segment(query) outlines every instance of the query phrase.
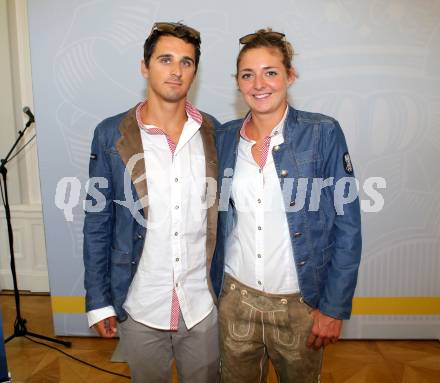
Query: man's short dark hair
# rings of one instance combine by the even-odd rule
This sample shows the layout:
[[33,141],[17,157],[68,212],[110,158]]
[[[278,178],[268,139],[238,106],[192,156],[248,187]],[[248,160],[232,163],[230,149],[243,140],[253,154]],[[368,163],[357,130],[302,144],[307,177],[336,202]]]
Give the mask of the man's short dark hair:
[[155,23],[150,34],[144,44],[144,62],[146,67],[148,68],[151,57],[158,41],[161,36],[172,36],[181,39],[190,44],[193,45],[195,52],[195,71],[197,71],[199,61],[201,52],[200,51],[200,45],[201,41],[199,32],[192,28],[180,23]]

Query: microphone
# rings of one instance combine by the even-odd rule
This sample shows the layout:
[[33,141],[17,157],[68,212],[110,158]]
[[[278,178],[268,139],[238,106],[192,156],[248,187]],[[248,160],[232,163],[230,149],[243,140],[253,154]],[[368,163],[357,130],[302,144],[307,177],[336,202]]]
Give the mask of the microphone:
[[23,108],[23,112],[29,117],[29,122],[31,123],[35,121],[35,118],[33,114],[28,106],[26,106]]

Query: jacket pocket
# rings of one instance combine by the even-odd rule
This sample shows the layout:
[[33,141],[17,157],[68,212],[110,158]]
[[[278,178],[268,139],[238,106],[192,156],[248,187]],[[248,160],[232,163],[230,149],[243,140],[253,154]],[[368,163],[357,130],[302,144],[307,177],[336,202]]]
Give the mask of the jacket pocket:
[[111,253],[111,264],[110,271],[111,289],[114,302],[115,306],[116,305],[122,304],[126,297],[127,292],[133,277],[133,267],[129,253],[116,249],[112,248]]
[[[316,177],[320,161],[320,158],[314,150],[306,150],[308,151],[296,152],[295,157],[297,162],[299,175],[297,175],[301,178],[305,178]],[[308,181],[311,182],[311,180]]]
[[114,264],[130,264],[131,260],[131,258],[128,252],[112,248],[111,251],[111,263]]
[[328,273],[328,267],[331,261],[331,258],[333,254],[334,248],[334,242],[321,250],[321,257],[319,262],[315,268],[315,276],[320,292],[327,281]]
[[327,265],[330,261],[334,251],[334,242],[332,242],[332,243],[323,249],[321,251],[321,255],[320,260],[318,264],[318,268],[321,268],[327,266]]
[[312,162],[316,160],[315,156],[314,155],[313,150],[305,150],[307,151],[297,152],[296,151],[295,156],[298,164],[303,164]]

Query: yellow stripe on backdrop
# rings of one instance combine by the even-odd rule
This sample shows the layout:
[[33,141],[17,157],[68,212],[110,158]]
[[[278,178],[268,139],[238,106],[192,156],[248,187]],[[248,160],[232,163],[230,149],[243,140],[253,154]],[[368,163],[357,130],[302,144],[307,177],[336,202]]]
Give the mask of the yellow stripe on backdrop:
[[[440,315],[440,297],[355,297],[353,303],[353,315]],[[52,311],[56,314],[80,314],[85,312],[85,299],[81,296],[51,296],[52,306]]]
[[78,314],[85,313],[85,298],[82,296],[51,296],[52,309],[53,313],[58,314]]
[[353,301],[353,315],[440,315],[440,297],[355,297]]

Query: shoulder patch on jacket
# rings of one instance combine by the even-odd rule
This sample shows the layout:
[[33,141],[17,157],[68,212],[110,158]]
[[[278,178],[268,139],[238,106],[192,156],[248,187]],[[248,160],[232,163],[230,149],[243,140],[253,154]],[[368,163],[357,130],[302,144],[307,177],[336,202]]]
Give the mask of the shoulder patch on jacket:
[[344,168],[347,174],[353,174],[353,168],[350,156],[348,152],[345,152],[343,155],[343,162]]

